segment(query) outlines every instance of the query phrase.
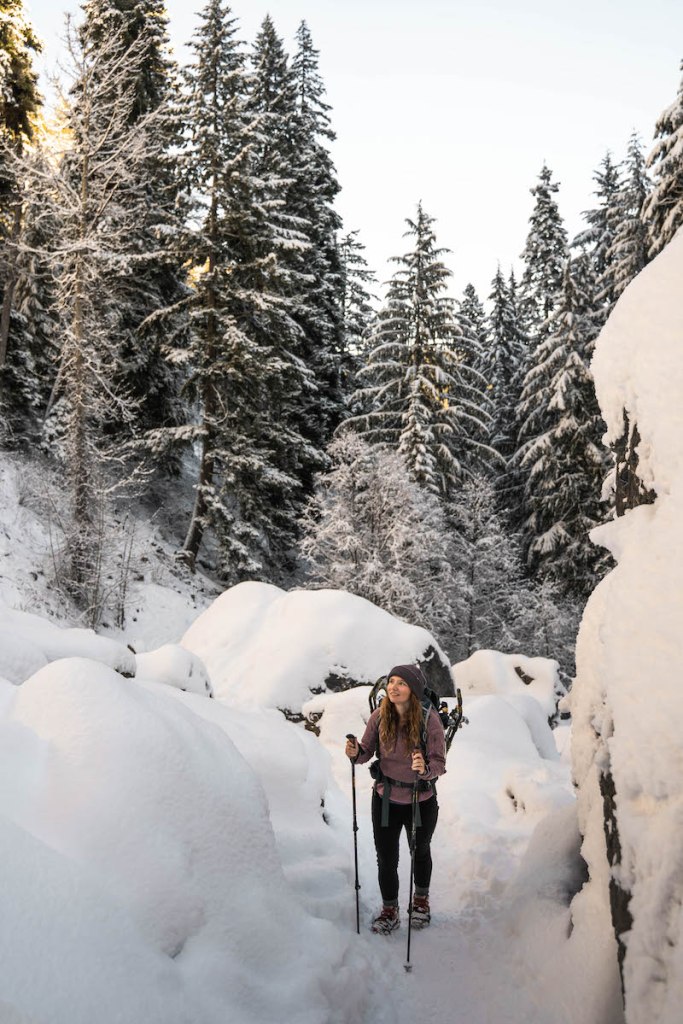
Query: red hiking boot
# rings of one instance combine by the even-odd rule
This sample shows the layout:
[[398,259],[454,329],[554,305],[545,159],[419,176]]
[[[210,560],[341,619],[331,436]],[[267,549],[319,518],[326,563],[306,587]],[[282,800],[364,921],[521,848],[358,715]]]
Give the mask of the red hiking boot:
[[373,933],[382,934],[388,934],[397,929],[400,925],[400,920],[398,907],[384,905],[376,917],[372,921],[371,929]]
[[426,895],[416,895],[413,897],[412,914],[412,927],[416,929],[421,929],[427,927],[430,923],[431,917],[430,912],[429,897]]

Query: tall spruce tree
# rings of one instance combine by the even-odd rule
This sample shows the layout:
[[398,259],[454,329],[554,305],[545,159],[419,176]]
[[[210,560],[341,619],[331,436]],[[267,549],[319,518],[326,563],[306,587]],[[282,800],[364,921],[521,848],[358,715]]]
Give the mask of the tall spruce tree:
[[280,578],[296,542],[297,518],[306,496],[294,471],[307,444],[296,428],[302,390],[311,386],[305,369],[294,353],[300,333],[287,299],[286,250],[291,238],[282,230],[277,197],[280,180],[274,172],[268,174],[262,151],[269,145],[268,118],[256,116],[251,108],[245,56],[230,9],[222,0],[211,0],[203,11],[193,43],[194,59],[187,70],[189,150],[187,156],[189,179],[196,202],[192,219],[200,225],[188,244],[197,270],[193,313],[192,384],[201,406],[201,422],[188,432],[201,440],[200,463],[195,506],[183,551],[188,562],[194,565],[207,525],[217,534],[222,575],[229,584],[248,578]]
[[597,186],[594,193],[598,201],[597,206],[582,215],[588,226],[577,235],[571,247],[583,249],[588,255],[592,263],[593,274],[600,283],[600,293],[598,301],[600,305],[601,323],[605,322],[615,302],[612,249],[615,235],[618,226],[619,210],[618,198],[620,179],[619,169],[607,152],[593,178]]
[[446,250],[437,247],[433,219],[418,205],[416,220],[408,219],[406,236],[414,240],[411,251],[392,260],[400,266],[390,282],[386,302],[380,311],[370,342],[371,350],[368,361],[359,374],[360,386],[355,396],[365,410],[350,421],[370,443],[381,443],[401,452],[414,479],[426,488],[448,499],[466,476],[481,464],[487,464],[495,455],[487,440],[489,417],[486,406],[484,377],[473,367],[479,356],[475,338],[468,333],[451,300],[443,294],[450,274],[441,259]]
[[475,349],[477,357],[476,369],[483,373],[487,362],[487,356],[490,345],[490,339],[486,312],[474,286],[470,283],[465,287],[462,298],[458,303],[458,311],[464,323],[468,325],[467,333],[475,339]]
[[539,176],[538,184],[530,190],[535,201],[529,224],[529,231],[521,258],[525,264],[520,286],[520,297],[531,340],[532,350],[546,331],[545,325],[557,306],[562,287],[563,271],[568,252],[567,235],[554,195],[559,191],[559,184],[552,181],[552,171],[544,164]]
[[342,392],[347,405],[353,388],[355,378],[364,357],[369,334],[375,315],[372,300],[376,297],[369,289],[377,282],[374,272],[368,268],[364,255],[365,246],[358,240],[358,230],[345,234],[340,243],[340,260],[342,287],[343,339],[340,368]]
[[[177,365],[168,360],[168,346],[179,348],[188,328],[182,301],[186,294],[182,240],[183,214],[176,155],[180,142],[180,121],[175,103],[178,92],[178,71],[171,57],[167,31],[168,19],[164,0],[86,0],[80,32],[84,47],[108,46],[112,31],[120,35],[124,46],[134,45],[143,56],[139,66],[130,69],[130,82],[125,85],[135,94],[129,122],[145,121],[148,136],[145,162],[139,166],[140,183],[129,198],[134,204],[132,237],[110,285],[118,300],[119,357],[115,373],[117,386],[135,400],[136,413],[132,420],[124,424],[114,413],[109,428],[113,433],[133,433],[136,437],[156,427],[182,422],[183,412],[179,395],[182,379]],[[76,83],[76,101],[81,86]]]
[[528,514],[524,527],[528,564],[538,574],[556,580],[566,591],[579,595],[586,595],[595,586],[597,567],[603,559],[589,540],[588,533],[602,519],[601,492],[605,469],[605,453],[600,442],[604,430],[590,372],[587,365],[596,333],[594,296],[581,287],[592,275],[588,257],[583,256],[574,261],[567,261],[560,304],[550,320],[548,336],[538,349],[536,362],[526,376],[521,408],[527,413],[524,433],[528,440],[521,450],[522,465],[528,470],[525,495]]
[[306,22],[302,21],[296,33],[296,50],[292,62],[292,71],[296,85],[296,144],[293,156],[293,181],[288,198],[290,209],[300,220],[309,245],[306,253],[299,256],[304,290],[297,318],[301,324],[305,341],[303,355],[317,381],[317,395],[304,411],[303,424],[313,446],[323,449],[345,412],[341,384],[341,364],[343,348],[343,280],[338,238],[342,223],[333,205],[340,188],[328,146],[336,137],[331,127],[330,106],[324,101],[325,89],[319,69],[319,55]]
[[[652,171],[653,187],[643,206],[643,219],[647,225],[650,243],[649,252],[650,259],[658,254],[673,237],[683,222],[683,77],[675,101],[660,114],[655,127],[655,144],[647,159],[647,165]],[[683,60],[680,67],[683,73]]]
[[638,136],[635,132],[629,140],[626,158],[621,167],[620,186],[616,197],[614,234],[609,256],[609,284],[615,301],[633,279],[647,265],[649,244],[646,226],[642,217],[642,212],[652,184],[647,173],[642,145]]

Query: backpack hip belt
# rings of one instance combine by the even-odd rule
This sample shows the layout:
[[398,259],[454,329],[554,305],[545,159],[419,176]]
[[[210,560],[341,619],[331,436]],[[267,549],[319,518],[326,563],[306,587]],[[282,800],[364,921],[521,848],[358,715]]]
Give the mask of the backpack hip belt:
[[[377,788],[378,783],[383,784],[383,793],[380,798],[382,802],[381,807],[381,827],[388,827],[389,821],[389,808],[391,791],[393,787],[412,789],[415,783],[392,779],[384,774],[381,770],[379,761],[375,761],[371,766],[370,771],[375,783],[374,790],[378,797]],[[435,796],[436,792],[435,780],[418,779],[417,783],[419,792],[425,792],[430,789]],[[418,800],[416,812],[416,827],[421,827],[421,818]]]

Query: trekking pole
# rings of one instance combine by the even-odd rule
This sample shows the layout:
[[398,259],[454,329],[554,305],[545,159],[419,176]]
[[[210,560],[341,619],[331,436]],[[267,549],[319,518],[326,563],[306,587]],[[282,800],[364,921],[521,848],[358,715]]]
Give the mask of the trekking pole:
[[404,969],[409,973],[412,969],[410,958],[413,904],[414,870],[416,843],[416,827],[418,795],[418,776],[416,772],[412,790],[412,812],[410,845],[411,853],[410,880],[409,895],[408,918],[407,954]]
[[[358,830],[356,805],[355,766],[355,761],[351,760],[352,787],[353,828],[354,840],[355,883],[356,901],[356,926],[357,934],[360,934],[359,897],[359,892],[360,888],[358,866],[358,857],[357,834]],[[356,737],[352,734],[347,734],[346,739],[356,742]]]

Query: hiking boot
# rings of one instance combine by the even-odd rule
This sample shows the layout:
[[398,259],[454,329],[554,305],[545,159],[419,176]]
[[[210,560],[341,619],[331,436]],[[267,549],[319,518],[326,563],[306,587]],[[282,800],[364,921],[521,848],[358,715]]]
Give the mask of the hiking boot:
[[412,927],[416,929],[421,929],[427,927],[431,921],[429,898],[427,895],[416,895],[413,897],[412,914]]
[[373,933],[382,934],[388,934],[397,929],[400,925],[399,911],[398,907],[384,905],[376,917],[372,921],[371,929]]

